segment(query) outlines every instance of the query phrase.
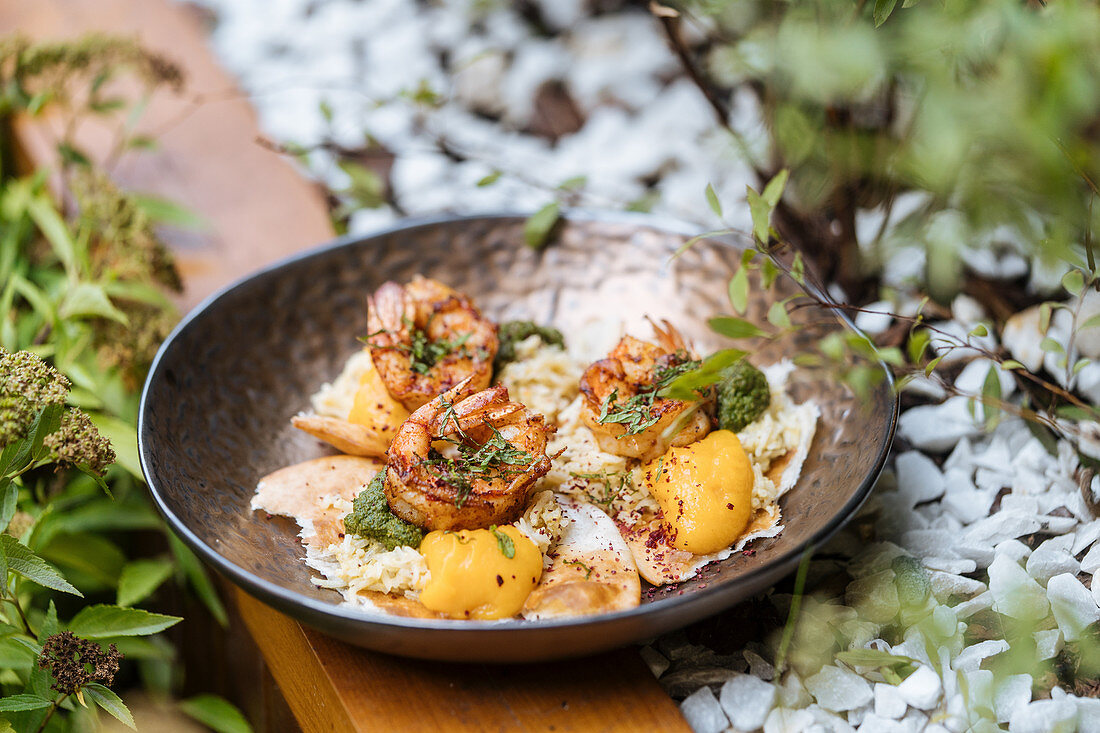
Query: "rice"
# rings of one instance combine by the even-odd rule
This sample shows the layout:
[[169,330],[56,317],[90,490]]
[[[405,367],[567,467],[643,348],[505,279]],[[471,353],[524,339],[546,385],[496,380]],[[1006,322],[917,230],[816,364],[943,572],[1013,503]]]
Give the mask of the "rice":
[[516,360],[505,365],[497,381],[507,387],[511,398],[525,405],[534,412],[543,415],[550,424],[558,423],[561,410],[579,394],[579,383],[584,367],[560,347],[544,345],[537,335],[516,343]]
[[[307,548],[306,564],[321,573],[322,578],[313,578],[312,582],[319,587],[337,590],[343,595],[345,602],[356,604],[363,599],[359,595],[360,591],[375,591],[386,593],[402,594],[415,600],[428,582],[429,574],[425,560],[417,550],[406,546],[388,550],[379,542],[348,533],[341,540],[318,551],[311,546]],[[338,497],[324,497],[321,502],[345,514],[352,510],[352,502]]]
[[364,349],[356,352],[349,358],[341,372],[333,382],[323,384],[315,394],[311,396],[311,403],[316,414],[320,416],[347,419],[352,410],[356,394],[363,376],[374,368],[369,352]]
[[794,366],[788,361],[783,361],[763,369],[769,383],[771,399],[767,410],[753,422],[738,433],[738,437],[750,460],[754,473],[752,504],[754,510],[775,502],[780,497],[780,487],[765,475],[774,460],[797,448],[802,434],[806,427],[806,416],[804,406],[795,405],[786,390],[786,381]]

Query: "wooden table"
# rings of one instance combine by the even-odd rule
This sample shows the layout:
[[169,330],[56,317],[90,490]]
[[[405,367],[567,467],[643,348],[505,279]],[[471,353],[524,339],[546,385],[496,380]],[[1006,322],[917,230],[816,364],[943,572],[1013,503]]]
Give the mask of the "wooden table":
[[[208,629],[206,657],[223,667],[192,684],[218,686],[217,679],[231,677],[240,698],[265,689],[265,680],[273,678],[303,731],[427,730],[616,731],[651,730],[688,731],[676,706],[665,694],[632,648],[577,661],[525,666],[452,665],[394,658],[351,647],[304,627],[234,588],[234,621],[241,619],[252,639],[246,639],[238,623],[225,640],[213,640],[214,626],[191,623],[191,629]],[[203,215],[210,227],[201,233],[168,232],[186,280],[182,306],[189,307],[213,290],[273,260],[330,238],[333,234],[321,193],[281,158],[256,143],[258,132],[254,111],[207,47],[204,28],[197,15],[167,0],[0,0],[0,28],[15,29],[39,39],[72,37],[91,30],[138,36],[144,45],[180,64],[188,75],[184,95],[156,94],[144,114],[144,127],[160,132],[158,151],[123,157],[112,173],[123,186],[168,197]],[[17,126],[20,145],[32,164],[50,164],[55,160],[50,118],[21,121]],[[242,700],[261,730],[284,730],[293,725],[268,695],[260,695],[264,709]],[[86,151],[102,159],[111,142],[108,129],[95,123],[82,126],[78,138]],[[255,647],[262,655],[262,663],[248,660]]]

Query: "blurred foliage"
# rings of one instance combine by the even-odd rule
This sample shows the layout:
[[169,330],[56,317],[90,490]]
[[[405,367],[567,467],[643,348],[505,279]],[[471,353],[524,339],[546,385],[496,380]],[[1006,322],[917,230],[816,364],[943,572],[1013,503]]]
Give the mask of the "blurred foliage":
[[[105,168],[122,154],[156,145],[134,131],[149,95],[157,88],[179,88],[183,78],[178,68],[127,40],[91,36],[65,43],[34,43],[18,36],[0,40],[0,404],[4,428],[0,437],[0,700],[0,728],[22,732],[94,729],[97,708],[133,727],[133,720],[123,701],[108,688],[117,672],[123,685],[143,681],[151,693],[165,695],[176,689],[181,678],[176,651],[162,632],[182,619],[140,607],[158,607],[158,590],[169,578],[190,587],[224,625],[226,613],[199,559],[170,534],[149,503],[138,462],[136,432],[139,390],[157,348],[179,317],[167,293],[182,287],[171,256],[156,234],[158,224],[194,224],[194,217],[170,202],[122,191],[110,182]],[[11,125],[14,115],[48,115],[63,122],[57,142],[58,170],[17,171]],[[220,730],[249,730],[238,711],[226,702],[205,695],[183,703],[180,710]],[[75,142],[80,123],[92,115],[117,129],[106,162],[97,165]],[[140,99],[115,95],[113,80],[124,73],[143,82]]]
[[[700,66],[706,73],[712,100],[764,184],[781,168],[791,171],[786,195],[776,214],[777,229],[810,258],[827,281],[839,280],[857,300],[876,295],[867,287],[893,245],[922,241],[927,249],[931,294],[946,299],[958,287],[959,249],[970,246],[1008,247],[1083,266],[1082,246],[1100,215],[1093,205],[1100,173],[1100,90],[1094,82],[1100,72],[1100,7],[1088,2],[1030,3],[1019,0],[934,1],[766,0],[686,0],[675,5],[683,17],[662,20],[677,39],[680,21],[694,21],[703,27]],[[722,102],[732,91],[736,104],[758,107],[764,130],[730,122],[756,115],[732,115]],[[895,212],[897,226],[857,227],[859,211]]]

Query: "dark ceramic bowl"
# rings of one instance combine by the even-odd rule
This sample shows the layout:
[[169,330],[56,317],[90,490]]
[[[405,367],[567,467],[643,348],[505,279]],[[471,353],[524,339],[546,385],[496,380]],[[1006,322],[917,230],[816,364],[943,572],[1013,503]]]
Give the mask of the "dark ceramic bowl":
[[[483,622],[426,620],[375,615],[341,605],[338,593],[313,586],[294,523],[248,509],[257,479],[276,469],[324,454],[322,444],[290,426],[289,417],[308,407],[310,394],[337,374],[366,331],[366,295],[388,278],[404,283],[417,273],[439,279],[472,296],[488,316],[498,319],[521,318],[553,323],[565,332],[592,316],[622,318],[638,333],[649,332],[641,317],[668,318],[704,351],[725,345],[705,326],[709,316],[728,311],[727,284],[742,252],[732,243],[705,240],[671,263],[668,257],[694,233],[688,227],[647,216],[577,214],[562,222],[553,244],[540,253],[523,246],[523,216],[501,215],[416,221],[363,239],[345,239],[276,264],[211,297],[188,316],[161,347],[145,386],[138,428],[142,466],[156,504],[176,533],[207,562],[257,598],[317,629],[357,645],[399,655],[447,660],[502,662],[546,660],[588,654],[642,640],[705,617],[761,591],[792,570],[807,547],[822,543],[859,509],[882,467],[894,434],[897,404],[888,375],[866,401],[858,399],[827,370],[798,367],[789,383],[796,402],[812,397],[823,409],[816,436],[797,486],[781,501],[785,530],[778,537],[755,542],[753,555],[739,554],[705,569],[701,577],[657,592],[632,611],[554,622]],[[753,357],[760,364],[807,352],[822,329],[853,328],[831,312],[815,306],[796,310],[795,319],[814,325],[768,345]],[[755,287],[748,316],[762,323],[770,302],[791,292],[778,285],[770,295]]]

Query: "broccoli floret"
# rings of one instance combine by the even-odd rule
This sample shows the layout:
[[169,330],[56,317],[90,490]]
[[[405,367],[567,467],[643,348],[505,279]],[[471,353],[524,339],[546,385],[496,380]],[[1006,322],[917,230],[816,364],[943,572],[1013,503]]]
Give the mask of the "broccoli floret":
[[744,359],[741,359],[722,372],[717,392],[718,412],[718,422],[721,429],[739,432],[761,415],[767,408],[770,402],[770,391],[766,377],[763,373]]
[[397,517],[390,509],[385,498],[384,489],[386,471],[382,469],[353,501],[353,511],[344,517],[344,524],[346,532],[378,541],[389,551],[399,546],[419,547],[423,536],[422,529]]
[[516,360],[516,344],[533,335],[538,336],[545,345],[564,347],[564,338],[560,331],[550,327],[540,326],[530,321],[509,321],[500,325],[498,330],[499,342],[499,348],[494,361],[494,370],[498,373],[507,364]]

